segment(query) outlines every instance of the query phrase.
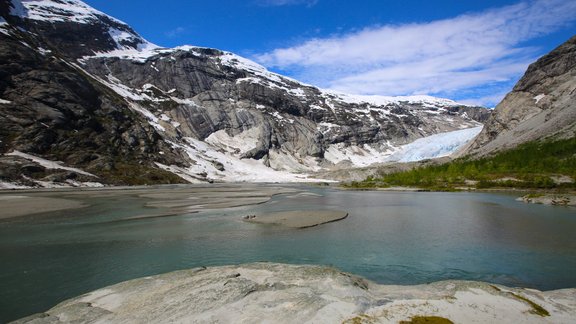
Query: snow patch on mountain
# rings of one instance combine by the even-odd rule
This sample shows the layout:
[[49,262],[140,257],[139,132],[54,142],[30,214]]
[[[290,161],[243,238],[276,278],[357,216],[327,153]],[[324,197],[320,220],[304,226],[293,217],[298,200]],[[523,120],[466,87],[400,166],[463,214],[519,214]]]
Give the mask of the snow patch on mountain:
[[480,133],[483,127],[479,127],[471,128],[449,132],[441,133],[418,139],[411,143],[403,146],[395,153],[386,159],[386,161],[409,162],[441,157],[450,155],[467,143]]
[[218,149],[220,149],[226,152],[236,154],[243,154],[257,147],[261,131],[258,127],[254,127],[235,136],[230,136],[224,129],[213,133],[204,140],[207,143]]
[[7,156],[18,156],[37,163],[45,168],[50,169],[58,169],[75,172],[81,174],[93,177],[98,177],[93,174],[87,172],[80,169],[64,166],[59,162],[49,160],[15,150],[13,152],[5,154]]
[[[286,171],[278,171],[266,166],[261,160],[249,159],[241,159],[235,154],[230,152],[224,151],[220,148],[194,138],[186,137],[184,143],[169,143],[175,148],[184,151],[192,161],[192,165],[186,168],[174,166],[168,166],[156,163],[160,167],[175,174],[192,183],[199,182],[213,181],[218,182],[318,182],[326,180],[308,178],[307,174],[298,174]],[[220,144],[216,139],[218,135],[209,140],[213,143]],[[221,132],[218,136],[223,136]]]
[[[125,23],[93,8],[81,1],[75,0],[61,0],[57,1],[51,0],[12,0],[11,15],[31,20],[51,22],[70,22],[89,25],[94,24],[100,24],[108,28],[108,33],[113,41],[116,43],[116,50],[110,52],[110,56],[124,57],[125,56],[133,56],[141,59],[155,54],[152,50],[160,47],[149,42],[136,33]],[[104,53],[96,53],[96,56],[101,55]]]
[[386,162],[388,157],[394,152],[393,146],[385,150],[378,149],[373,146],[368,144],[360,145],[346,145],[343,143],[338,143],[336,144],[331,144],[324,153],[324,157],[326,160],[336,164],[347,162],[356,167],[363,167],[378,163]]
[[538,104],[540,101],[541,100],[547,96],[544,94],[540,94],[532,98],[534,99],[536,104]]
[[100,20],[100,17],[105,17],[117,23],[125,25],[124,23],[89,6],[81,1],[71,0],[62,0],[58,1],[46,0],[23,0],[19,1],[12,1],[13,8],[11,11],[11,15],[17,16],[34,20],[56,22],[73,22],[87,24]]
[[439,106],[449,107],[458,106],[468,106],[468,105],[456,102],[452,100],[443,98],[439,98],[426,95],[402,96],[391,96],[369,95],[357,95],[342,93],[337,91],[326,89],[322,89],[325,98],[352,104],[367,104],[375,106],[387,106],[389,105],[403,102],[413,104],[421,104],[425,107],[435,108]]
[[315,157],[307,156],[302,157],[297,154],[295,155],[281,148],[282,149],[270,149],[269,154],[268,164],[272,169],[285,171],[293,173],[298,173],[315,171],[319,171],[322,169],[319,164]]

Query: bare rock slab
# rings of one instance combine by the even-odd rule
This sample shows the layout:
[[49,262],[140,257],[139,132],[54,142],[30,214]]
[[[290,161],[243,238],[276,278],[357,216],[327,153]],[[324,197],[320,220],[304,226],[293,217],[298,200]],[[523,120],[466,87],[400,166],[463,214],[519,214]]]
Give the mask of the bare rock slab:
[[330,267],[265,263],[255,263],[245,265],[190,269],[132,280],[97,290],[66,301],[45,312],[16,321],[16,323],[369,323],[397,323],[421,317],[438,317],[457,323],[572,323],[576,317],[576,289],[567,289],[545,292],[535,290],[514,288],[469,281],[447,281],[415,286],[390,286],[380,285]]

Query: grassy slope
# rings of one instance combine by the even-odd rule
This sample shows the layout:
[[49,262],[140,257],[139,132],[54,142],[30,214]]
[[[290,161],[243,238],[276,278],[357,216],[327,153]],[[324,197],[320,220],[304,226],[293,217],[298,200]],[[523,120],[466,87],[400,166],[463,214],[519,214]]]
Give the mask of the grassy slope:
[[514,149],[499,153],[489,157],[480,159],[462,158],[440,165],[423,167],[407,171],[382,175],[378,177],[369,178],[361,182],[353,182],[348,186],[358,188],[368,188],[398,186],[418,187],[434,190],[453,190],[459,187],[492,188],[509,188],[572,189],[576,188],[576,183],[557,183],[552,179],[559,176],[568,176],[576,180],[576,137],[571,139],[543,142],[532,142],[524,144]]

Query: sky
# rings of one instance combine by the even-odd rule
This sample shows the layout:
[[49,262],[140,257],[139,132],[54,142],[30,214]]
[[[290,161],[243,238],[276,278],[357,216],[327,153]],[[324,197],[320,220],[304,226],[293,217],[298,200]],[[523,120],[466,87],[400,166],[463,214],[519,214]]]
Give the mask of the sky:
[[576,0],[401,0],[214,0],[210,1],[184,0],[124,0],[120,1],[100,0],[83,0],[88,4],[131,25],[140,35],[159,46],[172,47],[183,45],[210,47],[233,52],[253,60],[273,71],[319,87],[354,94],[377,95],[429,95],[451,99],[464,103],[493,107],[509,92],[531,63],[576,34]]

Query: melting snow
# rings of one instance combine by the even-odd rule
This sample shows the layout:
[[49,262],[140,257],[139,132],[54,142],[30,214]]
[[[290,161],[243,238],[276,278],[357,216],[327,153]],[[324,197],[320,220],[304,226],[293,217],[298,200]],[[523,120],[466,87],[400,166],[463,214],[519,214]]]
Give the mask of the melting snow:
[[331,99],[353,104],[368,104],[378,106],[384,106],[392,104],[405,102],[412,104],[421,104],[425,107],[450,106],[467,106],[464,104],[458,103],[450,99],[440,98],[425,95],[407,96],[394,96],[362,95],[352,95],[339,92],[332,90],[322,89],[323,95],[326,99]]
[[269,151],[269,163],[270,167],[276,170],[279,170],[291,172],[301,172],[318,171],[321,169],[317,162],[315,158],[307,156],[307,157],[294,156],[290,152],[286,152],[282,149],[273,149]]
[[541,100],[547,95],[543,94],[540,94],[532,98],[534,99],[536,104],[538,104],[540,100]]
[[27,154],[16,150],[12,152],[4,155],[11,156],[18,156],[35,162],[48,169],[58,169],[70,171],[89,176],[98,177],[80,169],[69,167],[64,166],[60,164],[62,162],[57,162],[48,160],[29,154]]
[[31,188],[31,187],[15,183],[0,181],[0,189],[27,189]]
[[335,144],[331,144],[325,152],[323,157],[327,160],[335,164],[345,161],[349,161],[352,165],[360,167],[368,166],[377,163],[381,163],[385,162],[387,157],[393,153],[393,149],[390,149],[382,151],[371,146],[372,145],[365,144],[360,146],[356,145],[347,145],[343,143],[339,143]]
[[[205,142],[192,138],[187,137],[185,145],[169,142],[174,147],[183,150],[195,164],[187,168],[181,168],[174,166],[161,166],[189,181],[193,179],[194,182],[209,179],[217,181],[236,182],[316,182],[325,180],[314,179],[310,179],[304,174],[298,174],[282,171],[277,171],[264,165],[262,160],[246,159],[241,159],[230,153],[217,148]],[[218,162],[224,167],[224,171],[218,170],[216,166]],[[214,137],[211,141],[215,142]]]
[[213,133],[205,139],[205,142],[217,148],[223,149],[225,151],[231,153],[239,154],[245,153],[257,147],[261,131],[258,127],[254,127],[235,136],[230,136],[224,129]]
[[140,44],[137,49],[131,48],[123,48],[107,52],[98,52],[91,56],[87,56],[83,57],[80,61],[81,61],[95,57],[117,57],[130,60],[141,63],[146,62],[147,59],[155,55],[162,53],[163,49],[154,44],[148,42],[144,40],[145,42],[144,44]]
[[161,132],[165,132],[166,130],[163,126],[159,124],[160,119],[157,117],[155,115],[145,108],[139,105],[134,103],[130,103],[130,107],[134,110],[145,116],[148,121],[148,123],[152,126],[157,130]]
[[97,10],[87,5],[80,1],[72,0],[62,0],[58,1],[44,0],[37,0],[33,1],[25,0],[22,3],[23,7],[18,4],[21,1],[11,2],[17,6],[11,10],[11,15],[14,15],[34,20],[63,21],[69,21],[88,24],[96,20],[101,19],[97,16],[105,16],[118,23],[124,24],[124,23]]
[[53,52],[51,50],[45,49],[41,47],[40,48],[39,46],[38,51],[41,55],[47,56],[45,55],[50,54]]
[[121,43],[128,42],[137,42],[141,41],[141,38],[137,36],[126,31],[121,30],[116,28],[109,28],[108,32],[109,34],[116,43],[117,44],[117,48],[122,49],[127,48],[131,48],[124,45]]
[[265,79],[273,81],[273,82],[282,83],[282,78],[280,75],[270,72],[264,67],[250,60],[230,52],[224,52],[224,54],[219,57],[221,64],[239,69],[248,71],[252,73]]
[[324,134],[331,131],[332,129],[341,127],[342,126],[335,124],[326,122],[322,122],[318,124],[318,128],[320,132]]

